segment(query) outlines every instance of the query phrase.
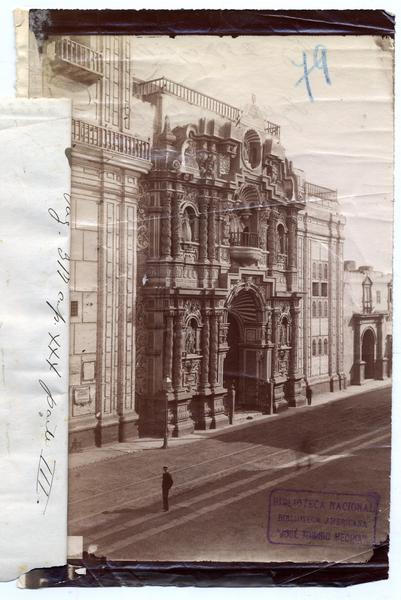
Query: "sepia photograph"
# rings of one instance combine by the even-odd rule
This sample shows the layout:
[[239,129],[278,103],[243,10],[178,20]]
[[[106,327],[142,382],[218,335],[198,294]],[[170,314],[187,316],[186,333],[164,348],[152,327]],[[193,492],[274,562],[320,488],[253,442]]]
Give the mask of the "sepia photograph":
[[30,27],[27,94],[31,98],[68,98],[72,100],[71,147],[65,150],[71,171],[69,281],[69,470],[68,527],[70,559],[88,557],[110,561],[325,562],[365,563],[388,540],[390,496],[392,335],[393,127],[393,43],[379,36],[220,36],[58,35],[42,38]]

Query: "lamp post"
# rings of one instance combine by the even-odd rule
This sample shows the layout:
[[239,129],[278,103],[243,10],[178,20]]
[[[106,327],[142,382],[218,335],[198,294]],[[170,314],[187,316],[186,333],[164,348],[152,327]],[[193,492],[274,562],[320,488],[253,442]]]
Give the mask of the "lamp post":
[[233,424],[235,409],[235,398],[236,392],[234,383],[233,381],[230,387],[230,403],[229,420],[229,424],[232,425]]
[[168,392],[171,386],[171,381],[170,377],[166,376],[163,387],[165,403],[164,408],[164,429],[163,444],[162,448],[167,450],[168,446],[169,429],[168,426],[169,422],[168,421]]

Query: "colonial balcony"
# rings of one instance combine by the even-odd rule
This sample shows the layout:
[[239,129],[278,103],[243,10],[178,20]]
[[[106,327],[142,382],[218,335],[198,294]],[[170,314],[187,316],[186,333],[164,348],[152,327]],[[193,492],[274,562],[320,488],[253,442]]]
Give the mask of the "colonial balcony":
[[103,57],[102,53],[68,38],[63,37],[56,41],[54,58],[52,62],[52,67],[55,72],[71,78],[80,82],[88,84],[92,84],[103,77]]
[[[164,77],[156,79],[140,82],[134,82],[134,94],[139,97],[147,97],[159,93],[163,93],[178,97],[188,103],[218,114],[222,117],[235,123],[240,121],[242,112],[239,108],[187,87]],[[280,126],[265,119],[264,125],[265,131],[273,137],[280,138]]]
[[140,139],[128,134],[112,130],[98,125],[92,124],[76,119],[72,119],[72,141],[123,155],[137,159],[141,159],[145,161],[150,161],[150,142]]
[[304,182],[304,188],[306,197],[317,197],[323,200],[336,201],[337,199],[337,190],[334,190],[308,182]]
[[242,266],[249,266],[253,264],[257,264],[261,259],[262,255],[260,247],[260,239],[257,233],[247,232],[236,232],[230,234],[230,255],[232,260]]

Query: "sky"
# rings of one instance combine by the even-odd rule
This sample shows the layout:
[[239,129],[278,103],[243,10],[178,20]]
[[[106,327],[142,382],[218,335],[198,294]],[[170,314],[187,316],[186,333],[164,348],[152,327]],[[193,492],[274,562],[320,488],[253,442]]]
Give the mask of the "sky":
[[[146,80],[164,76],[239,107],[249,104],[253,95],[268,119],[281,125],[281,140],[295,166],[304,170],[308,181],[337,190],[342,212],[347,220],[345,232],[344,259],[355,260],[358,265],[371,265],[377,270],[390,272],[392,263],[393,179],[393,53],[380,38],[347,36],[288,36],[221,38],[215,37],[185,36],[174,38],[162,37],[136,37],[133,44],[135,76]],[[308,71],[308,88],[304,72],[305,64]]]

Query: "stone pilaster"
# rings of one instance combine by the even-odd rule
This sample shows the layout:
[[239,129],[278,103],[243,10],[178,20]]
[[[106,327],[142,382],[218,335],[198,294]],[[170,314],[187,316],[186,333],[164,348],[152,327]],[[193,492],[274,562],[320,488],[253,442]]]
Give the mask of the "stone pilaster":
[[165,333],[164,361],[164,366],[163,373],[164,383],[170,380],[169,388],[171,388],[172,379],[173,371],[173,351],[174,329],[174,311],[168,311],[165,316],[165,324],[166,328]]
[[289,366],[289,379],[287,393],[287,399],[290,406],[301,406],[305,404],[305,398],[302,394],[302,376],[298,370],[298,345],[299,323],[300,308],[297,306],[292,306],[290,311],[291,315],[292,327],[291,344]]
[[296,287],[297,259],[297,210],[291,209],[287,218],[288,240],[288,254],[287,277],[287,287],[288,291],[295,291]]
[[215,260],[216,256],[216,212],[218,208],[217,202],[219,201],[215,196],[211,198],[209,205],[208,218],[208,257],[210,261]]
[[210,355],[209,378],[210,384],[213,390],[217,383],[218,369],[218,348],[219,344],[218,331],[218,315],[216,312],[212,312],[210,316]]
[[365,363],[361,359],[361,329],[359,320],[354,320],[354,360],[352,370],[351,383],[356,385],[360,385],[364,379],[365,367]]
[[375,374],[377,379],[382,380],[385,378],[386,371],[386,367],[387,359],[383,357],[383,327],[384,315],[380,315],[377,322],[377,333],[376,356],[376,372]]
[[202,195],[199,200],[200,207],[199,228],[199,260],[204,262],[207,257],[208,241],[208,212],[209,200],[206,196]]
[[205,311],[203,314],[203,323],[201,345],[202,357],[201,370],[200,385],[200,389],[201,393],[205,393],[205,392],[209,387],[209,371],[210,349],[210,330],[209,315],[209,311]]
[[268,231],[268,240],[269,262],[269,266],[270,272],[276,263],[277,259],[277,226],[279,213],[275,209],[271,209]]
[[183,319],[184,315],[182,311],[177,311],[174,316],[174,332],[173,355],[172,373],[173,387],[175,392],[179,392],[181,389],[182,361],[182,357],[184,349],[184,328]]
[[172,192],[164,192],[161,199],[162,212],[160,217],[161,223],[160,231],[161,231],[160,247],[160,251],[161,257],[167,259],[171,259],[172,235],[172,217],[171,212]]
[[177,192],[173,194],[172,203],[172,213],[171,217],[172,239],[171,249],[172,255],[174,259],[181,258],[182,254],[181,247],[182,230],[181,229],[180,206],[181,202],[181,194]]

